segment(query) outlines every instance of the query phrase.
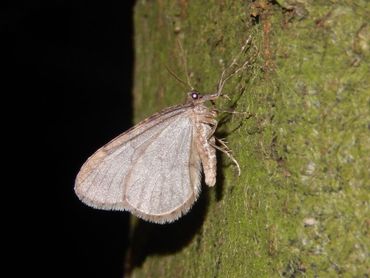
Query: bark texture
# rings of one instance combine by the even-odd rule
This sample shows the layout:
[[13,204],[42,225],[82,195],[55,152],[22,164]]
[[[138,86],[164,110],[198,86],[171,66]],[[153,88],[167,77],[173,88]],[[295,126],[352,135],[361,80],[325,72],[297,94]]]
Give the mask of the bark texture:
[[[241,167],[242,174],[239,178],[235,168],[225,155],[220,155],[216,188],[204,188],[200,198],[189,214],[173,224],[157,225],[133,220],[131,248],[126,262],[127,272],[137,277],[370,277],[370,119],[370,5],[368,1],[313,1],[309,0],[205,1],[168,0],[148,1],[138,0],[135,9],[135,48],[136,52],[134,90],[136,122],[165,107],[184,102],[186,89],[165,68],[167,67],[185,80],[185,59],[193,85],[198,91],[208,93],[214,92],[222,70],[239,51],[248,36],[252,37],[251,46],[240,59],[251,61],[246,70],[229,80],[224,90],[232,100],[221,99],[216,103],[220,110],[231,108],[250,114],[221,114],[217,136],[226,139]],[[181,41],[183,52],[178,45],[177,41]]]

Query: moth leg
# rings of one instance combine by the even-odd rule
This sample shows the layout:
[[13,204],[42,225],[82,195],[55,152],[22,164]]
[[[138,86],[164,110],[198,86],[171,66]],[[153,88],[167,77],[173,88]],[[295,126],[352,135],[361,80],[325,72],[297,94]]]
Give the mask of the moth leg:
[[211,119],[207,120],[201,122],[204,124],[206,124],[210,126],[211,128],[211,130],[209,130],[207,136],[207,140],[210,140],[214,134],[216,130],[218,125],[218,121],[214,119]]
[[209,133],[207,137],[207,140],[210,140],[213,135],[214,137],[214,134],[216,130],[218,125],[218,121],[215,120],[215,121],[211,127],[212,128]]
[[211,143],[209,144],[213,145],[211,146],[222,152],[226,154],[232,162],[236,165],[238,172],[238,176],[240,176],[241,172],[240,167],[236,159],[233,157],[232,152],[230,149],[222,139],[219,139],[214,137],[216,141],[220,143],[221,145],[221,147],[216,145],[217,144]]
[[233,111],[223,110],[216,109],[214,110],[220,113],[224,113],[235,114],[239,114],[248,115],[248,116],[252,114],[248,112]]
[[212,130],[208,131],[207,140],[210,140],[211,138],[214,134],[216,130],[218,125],[218,121],[215,118],[217,114],[216,110],[213,110],[201,115],[199,122],[203,124],[205,124],[211,127],[211,129]]
[[[214,109],[210,111],[205,112],[207,113],[198,114],[199,118],[199,122],[201,123],[203,127],[207,125],[208,129],[207,134],[205,134],[208,145],[203,142],[202,141],[202,146],[207,147],[211,147],[220,151],[226,154],[229,158],[236,166],[238,170],[238,174],[240,177],[241,172],[240,167],[236,159],[233,157],[232,152],[230,149],[222,139],[219,139],[214,136],[214,134],[216,130],[218,125],[218,121],[215,118],[216,114],[217,116],[217,111],[218,110]],[[216,141],[221,145],[221,146],[216,145]],[[202,165],[203,163],[203,158],[202,160]],[[206,158],[205,161],[207,161]]]

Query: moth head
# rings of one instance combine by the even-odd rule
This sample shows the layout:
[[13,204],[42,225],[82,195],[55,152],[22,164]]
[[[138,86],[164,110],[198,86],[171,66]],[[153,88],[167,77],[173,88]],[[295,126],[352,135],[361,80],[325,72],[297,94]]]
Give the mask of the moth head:
[[193,90],[189,92],[188,93],[188,97],[187,102],[190,103],[202,103],[206,101],[212,101],[216,99],[221,95],[217,94],[209,94],[203,95],[198,92],[194,90]]
[[202,100],[203,96],[198,92],[194,90],[193,90],[187,93],[187,103],[196,103],[203,102]]

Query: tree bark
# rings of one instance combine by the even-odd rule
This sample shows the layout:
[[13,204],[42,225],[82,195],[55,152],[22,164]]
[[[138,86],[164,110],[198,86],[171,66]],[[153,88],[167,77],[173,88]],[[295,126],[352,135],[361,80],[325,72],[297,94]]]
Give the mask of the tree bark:
[[186,67],[193,85],[201,93],[214,93],[222,71],[240,50],[245,40],[251,35],[251,43],[238,62],[249,61],[246,69],[230,79],[224,89],[231,100],[224,98],[218,100],[216,106],[221,110],[233,109],[241,114],[221,113],[217,136],[226,138],[241,168],[241,176],[237,176],[236,168],[226,155],[219,154],[216,188],[203,187],[201,196],[190,212],[173,224],[159,225],[133,220],[131,244],[126,267],[132,277],[365,277],[370,274],[370,91],[370,7],[367,1],[319,1],[294,0],[266,1],[159,1],[138,1],[135,8],[135,48],[136,52],[134,90],[136,122],[168,106],[181,103],[189,90],[169,74],[168,68],[180,78],[186,81]]

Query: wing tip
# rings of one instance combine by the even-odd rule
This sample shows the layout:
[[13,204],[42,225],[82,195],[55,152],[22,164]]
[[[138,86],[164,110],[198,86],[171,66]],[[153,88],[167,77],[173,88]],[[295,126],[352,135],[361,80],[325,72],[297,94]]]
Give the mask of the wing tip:
[[117,203],[119,202],[114,203],[100,202],[96,200],[93,199],[85,194],[78,185],[77,183],[74,188],[74,191],[79,200],[86,205],[92,208],[106,210],[110,210],[127,211],[128,209],[123,206],[123,203]]

